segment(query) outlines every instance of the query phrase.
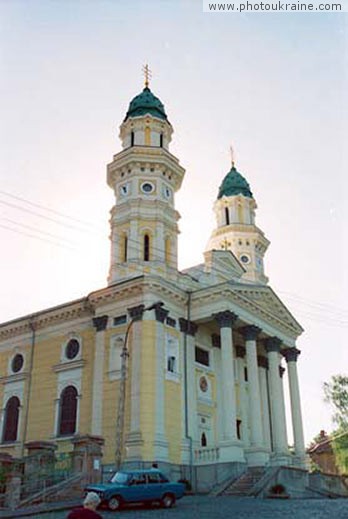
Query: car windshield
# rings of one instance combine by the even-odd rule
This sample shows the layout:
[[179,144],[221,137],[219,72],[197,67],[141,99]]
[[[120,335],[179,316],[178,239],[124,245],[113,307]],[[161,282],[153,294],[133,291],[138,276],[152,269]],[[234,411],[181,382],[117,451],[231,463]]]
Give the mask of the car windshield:
[[129,477],[129,474],[121,472],[117,472],[111,477],[110,482],[110,483],[125,484],[127,481]]

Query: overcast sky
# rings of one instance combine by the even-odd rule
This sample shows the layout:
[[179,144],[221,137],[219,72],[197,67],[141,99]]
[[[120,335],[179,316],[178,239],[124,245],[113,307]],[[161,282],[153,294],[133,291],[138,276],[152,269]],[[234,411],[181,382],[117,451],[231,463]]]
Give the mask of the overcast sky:
[[113,204],[113,194],[106,184],[106,165],[120,149],[118,131],[131,99],[143,89],[142,65],[148,62],[153,73],[151,89],[162,100],[175,131],[171,149],[186,169],[186,177],[176,199],[180,219],[179,259],[181,269],[199,262],[215,222],[212,209],[221,181],[230,168],[229,145],[234,144],[237,168],[249,182],[258,205],[256,221],[271,242],[265,261],[270,284],[306,330],[297,343],[302,352],[299,363],[306,442],[322,429],[331,430],[331,409],[323,401],[322,383],[336,373],[347,373],[348,310],[345,295],[347,288],[347,158],[347,14],[203,14],[201,0],[94,1],[0,0],[0,195],[1,285],[0,320],[5,321],[83,296],[106,285],[109,259],[109,211]]

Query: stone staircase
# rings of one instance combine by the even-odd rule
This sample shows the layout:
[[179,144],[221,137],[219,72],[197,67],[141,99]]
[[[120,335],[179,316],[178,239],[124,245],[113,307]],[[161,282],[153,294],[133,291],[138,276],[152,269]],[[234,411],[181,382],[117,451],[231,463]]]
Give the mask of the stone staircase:
[[266,470],[264,467],[250,467],[247,471],[240,476],[237,480],[235,480],[225,487],[218,495],[241,496],[239,497],[253,495],[252,491],[256,484],[265,476]]

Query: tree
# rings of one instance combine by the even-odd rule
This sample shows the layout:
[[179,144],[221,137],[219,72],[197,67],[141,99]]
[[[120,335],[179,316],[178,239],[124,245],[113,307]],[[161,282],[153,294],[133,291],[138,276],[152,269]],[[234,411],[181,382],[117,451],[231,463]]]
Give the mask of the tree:
[[330,381],[323,384],[323,388],[325,397],[324,400],[332,405],[334,409],[333,422],[337,424],[340,431],[348,431],[348,376],[342,375],[333,375]]

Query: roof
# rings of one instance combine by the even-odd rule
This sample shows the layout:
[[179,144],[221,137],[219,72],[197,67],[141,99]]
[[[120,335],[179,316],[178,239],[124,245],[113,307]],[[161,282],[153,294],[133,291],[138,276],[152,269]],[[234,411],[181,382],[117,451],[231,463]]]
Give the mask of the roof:
[[149,87],[146,86],[141,93],[134,97],[131,101],[127,112],[124,121],[131,117],[137,117],[149,114],[155,117],[168,121],[164,106],[162,102],[153,94]]
[[219,188],[218,199],[222,198],[224,196],[232,196],[241,194],[246,197],[253,198],[253,195],[251,191],[248,183],[244,177],[239,173],[233,163],[230,172],[228,172]]

